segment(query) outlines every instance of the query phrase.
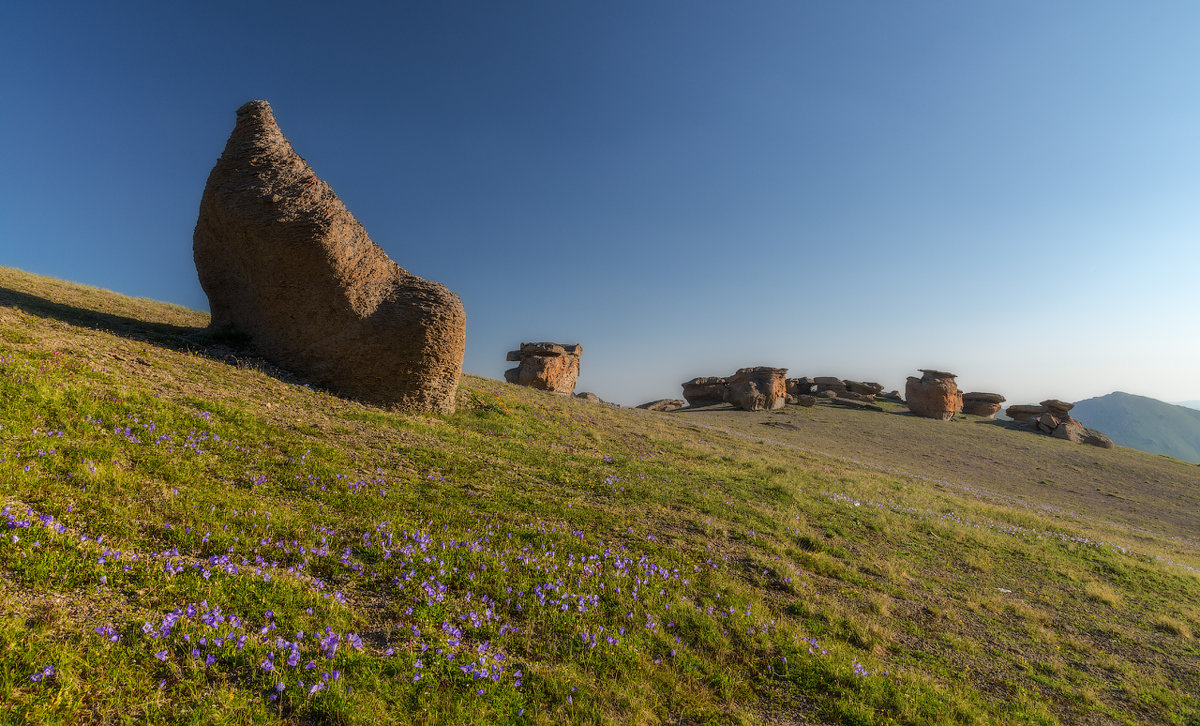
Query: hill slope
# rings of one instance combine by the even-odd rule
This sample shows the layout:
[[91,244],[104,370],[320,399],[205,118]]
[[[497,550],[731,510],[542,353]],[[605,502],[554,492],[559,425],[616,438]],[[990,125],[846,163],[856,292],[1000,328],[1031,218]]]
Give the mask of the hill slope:
[[1200,463],[1200,412],[1184,406],[1170,404],[1151,398],[1120,392],[1076,402],[1072,415],[1090,427],[1103,431],[1119,445],[1168,456],[1192,463]]
[[1186,504],[1200,491],[1175,462],[1126,450],[1096,451],[966,418],[943,424],[906,416],[815,408],[759,414],[696,410],[680,417],[597,405],[467,376],[452,416],[408,415],[380,410],[309,389],[250,355],[207,338],[205,315],[0,268],[0,614],[0,722],[475,723],[1195,723],[1200,717],[1200,585],[1195,506],[1161,523],[1154,510],[1173,494]]

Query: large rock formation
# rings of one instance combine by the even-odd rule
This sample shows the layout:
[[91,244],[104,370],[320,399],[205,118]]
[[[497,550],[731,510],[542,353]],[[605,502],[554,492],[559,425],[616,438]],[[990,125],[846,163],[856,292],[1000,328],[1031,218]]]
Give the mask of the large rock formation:
[[509,362],[519,362],[518,366],[505,372],[505,381],[558,394],[572,395],[579,376],[580,366],[581,345],[576,344],[566,345],[544,342],[537,343],[521,343],[519,350],[511,351],[506,355]]
[[740,368],[727,382],[725,400],[736,407],[750,411],[779,409],[785,405],[787,397],[785,378],[787,369],[766,367]]
[[923,376],[919,379],[912,377],[907,377],[905,399],[910,411],[919,416],[944,420],[950,420],[963,407],[962,397],[957,388],[954,374],[930,369],[921,369]]
[[989,418],[994,418],[1001,408],[1001,404],[1006,400],[1002,394],[982,392],[970,392],[962,395],[964,413]]
[[807,395],[812,393],[814,389],[815,383],[814,379],[807,377],[801,377],[797,378],[791,378],[785,379],[786,391],[789,396],[794,396]]
[[682,383],[682,394],[687,403],[693,407],[719,404],[725,401],[725,394],[727,382],[724,377],[698,377]]
[[1061,439],[1105,448],[1113,448],[1114,444],[1111,439],[1099,431],[1085,427],[1082,423],[1071,417],[1069,411],[1073,408],[1074,404],[1056,399],[1049,399],[1037,405],[1016,405],[1008,407],[1006,414],[1012,419],[1026,424],[1034,431]]
[[212,328],[246,334],[265,358],[317,384],[364,401],[411,410],[453,412],[465,347],[465,314],[459,298],[442,285],[413,276],[387,257],[333,192],[294,150],[281,132],[266,101],[250,101],[237,110],[236,125],[204,188],[194,235],[194,257],[201,284],[210,302]]

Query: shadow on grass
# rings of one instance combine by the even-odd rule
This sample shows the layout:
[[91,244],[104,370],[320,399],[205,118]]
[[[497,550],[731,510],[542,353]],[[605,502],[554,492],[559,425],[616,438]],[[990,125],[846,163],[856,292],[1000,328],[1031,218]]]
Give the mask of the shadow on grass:
[[255,349],[249,337],[234,330],[216,330],[206,327],[183,326],[143,320],[131,317],[97,311],[57,302],[42,297],[0,286],[0,306],[9,306],[39,317],[55,319],[74,326],[87,328],[176,351],[193,353],[238,368],[253,369],[285,383],[296,385],[308,385],[311,389],[324,391],[336,396],[340,394],[321,386],[311,384],[300,377],[267,361]]
[[131,339],[177,349],[188,349],[203,348],[222,342],[216,339],[207,328],[181,326],[153,322],[71,306],[0,286],[0,305],[13,307],[40,317],[54,319],[76,326],[89,328]]

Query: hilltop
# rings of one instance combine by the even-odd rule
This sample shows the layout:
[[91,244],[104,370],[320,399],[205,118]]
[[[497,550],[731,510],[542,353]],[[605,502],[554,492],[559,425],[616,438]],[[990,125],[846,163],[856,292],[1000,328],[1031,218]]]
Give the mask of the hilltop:
[[6,523],[0,553],[0,722],[475,723],[1200,723],[1200,557],[1197,467],[1128,449],[1082,447],[970,416],[934,422],[891,408],[881,413],[819,406],[750,414],[720,407],[666,414],[606,406],[465,375],[452,415],[396,414],[315,390],[228,340],[211,338],[202,313],[0,268],[0,507]]
[[1151,398],[1120,392],[1114,393],[1077,402],[1073,411],[1076,416],[1105,432],[1118,444],[1148,452],[1160,454],[1196,464],[1200,463],[1200,411],[1181,405],[1174,405]]

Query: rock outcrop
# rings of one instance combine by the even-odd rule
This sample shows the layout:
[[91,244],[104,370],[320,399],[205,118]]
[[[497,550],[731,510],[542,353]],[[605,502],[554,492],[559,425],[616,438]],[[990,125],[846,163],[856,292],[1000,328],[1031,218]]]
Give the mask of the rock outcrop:
[[730,404],[747,411],[770,410],[784,407],[787,396],[785,379],[787,368],[753,367],[740,369],[727,381],[725,399]]
[[662,399],[637,405],[637,408],[653,411],[662,412],[667,412],[677,410],[685,407],[688,405],[686,401],[677,399]]
[[1006,400],[1002,394],[982,392],[970,392],[962,395],[964,413],[989,418],[994,418],[1001,408],[1001,404]]
[[589,392],[582,392],[574,394],[574,398],[593,403],[598,403],[602,404],[607,403],[596,394]]
[[1104,448],[1113,448],[1114,444],[1111,439],[1099,431],[1085,427],[1082,423],[1070,416],[1070,411],[1074,404],[1056,399],[1049,399],[1037,405],[1016,405],[1008,407],[1006,414],[1015,421],[1024,423],[1037,432],[1076,443],[1086,444]]
[[1007,416],[1015,421],[1024,422],[1028,422],[1045,412],[1045,408],[1039,405],[1011,405],[1004,411]]
[[877,396],[883,392],[884,386],[881,384],[873,382],[862,382],[849,380],[845,380],[844,383],[848,392],[866,396]]
[[846,382],[839,378],[824,376],[813,378],[816,388],[816,393],[823,393],[831,391],[839,395],[847,390]]
[[807,377],[801,377],[799,378],[789,378],[785,380],[786,389],[788,396],[797,396],[810,394],[813,392],[815,383],[814,379]]
[[410,410],[453,412],[465,347],[465,314],[460,299],[442,285],[416,277],[389,259],[334,193],[295,151],[281,132],[267,101],[251,101],[238,109],[236,124],[205,185],[194,235],[194,258],[201,285],[209,299],[212,329],[247,335],[263,358],[318,385],[366,402]]
[[930,369],[921,369],[923,375],[920,379],[908,376],[906,384],[905,401],[911,412],[919,416],[950,421],[957,412],[961,410],[963,405],[962,397],[957,388],[954,374]]
[[562,395],[572,395],[580,373],[581,344],[559,344],[547,342],[537,343],[521,343],[520,348],[507,354],[507,361],[520,363],[517,367],[505,371],[505,381]]
[[725,395],[727,380],[722,377],[698,377],[682,383],[682,395],[689,405],[695,407],[719,404],[725,401]]

